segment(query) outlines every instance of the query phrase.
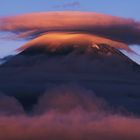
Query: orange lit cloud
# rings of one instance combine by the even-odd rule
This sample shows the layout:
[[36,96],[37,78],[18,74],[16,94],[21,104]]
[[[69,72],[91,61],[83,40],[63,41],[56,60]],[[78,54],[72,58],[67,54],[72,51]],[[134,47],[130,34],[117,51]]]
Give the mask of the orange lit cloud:
[[43,35],[30,41],[26,44],[22,46],[22,47],[18,49],[18,51],[22,51],[28,48],[35,47],[33,48],[40,47],[44,47],[44,50],[47,49],[45,50],[49,49],[51,51],[57,51],[58,47],[60,49],[66,46],[80,47],[83,46],[83,47],[86,46],[98,47],[98,45],[102,44],[106,44],[112,47],[119,49],[123,49],[129,51],[130,51],[129,46],[125,44],[120,42],[115,41],[105,38],[93,35],[93,34],[76,33],[60,32],[52,32]]
[[16,33],[19,37],[27,39],[30,38],[34,38],[42,34],[43,33],[55,31],[55,32],[59,32],[59,31],[63,32],[67,31],[74,32],[82,32],[89,33],[107,38],[129,44],[140,44],[140,22],[137,22],[132,19],[128,19],[117,17],[116,17],[109,15],[100,14],[92,12],[68,12],[64,11],[66,12],[54,12],[34,13],[2,18],[0,20],[0,30],[2,31],[6,31]]

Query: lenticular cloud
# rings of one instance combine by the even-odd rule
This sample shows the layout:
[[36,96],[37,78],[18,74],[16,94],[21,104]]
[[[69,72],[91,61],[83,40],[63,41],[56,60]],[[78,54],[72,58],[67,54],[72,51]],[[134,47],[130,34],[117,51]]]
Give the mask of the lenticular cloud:
[[109,15],[100,14],[92,12],[46,12],[42,13],[34,13],[15,16],[10,17],[6,17],[0,18],[0,31],[9,32],[11,32],[17,35],[16,37],[19,38],[31,39],[45,34],[49,34],[51,32],[72,32],[76,34],[78,33],[86,34],[90,34],[112,40],[112,41],[116,41],[121,42],[128,45],[136,44],[140,44],[140,22],[135,21],[132,19],[127,19],[113,16]]
[[66,48],[74,46],[73,47],[73,48],[85,46],[87,47],[89,46],[98,48],[98,45],[103,44],[107,44],[115,48],[124,50],[131,51],[127,44],[116,41],[111,40],[106,38],[101,37],[91,34],[85,33],[81,33],[63,32],[54,32],[52,33],[48,33],[44,35],[41,35],[41,36],[34,39],[33,39],[26,44],[19,48],[18,51],[23,51],[29,48],[44,48],[44,50],[57,51],[58,47],[60,49],[65,47]]

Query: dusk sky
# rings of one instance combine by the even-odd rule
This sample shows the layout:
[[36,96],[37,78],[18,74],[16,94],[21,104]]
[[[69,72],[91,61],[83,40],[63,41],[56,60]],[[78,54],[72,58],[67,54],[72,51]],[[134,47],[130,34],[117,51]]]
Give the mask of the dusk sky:
[[[63,0],[32,0],[28,1],[22,0],[10,0],[12,1],[6,0],[1,0],[0,3],[0,16],[8,16],[20,14],[38,12],[57,11],[91,11],[99,13],[109,14],[115,16],[123,17],[127,18],[131,18],[137,21],[140,21],[140,7],[139,9],[140,1],[138,0],[114,0],[106,1],[92,0],[94,1],[88,0],[76,0],[78,1],[70,0],[69,1]],[[13,53],[14,50],[26,42],[22,41],[19,41],[3,39],[4,40],[0,40],[1,45],[0,46],[0,57],[3,57],[12,53]],[[140,59],[138,56],[134,56],[130,55],[132,57],[139,63],[140,63]],[[140,53],[138,46],[135,46],[134,49],[137,50],[137,53]]]

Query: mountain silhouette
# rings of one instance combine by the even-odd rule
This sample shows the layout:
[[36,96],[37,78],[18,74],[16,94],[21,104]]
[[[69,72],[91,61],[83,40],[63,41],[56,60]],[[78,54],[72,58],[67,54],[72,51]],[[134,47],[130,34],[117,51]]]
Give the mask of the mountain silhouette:
[[63,45],[58,47],[54,49],[46,46],[31,46],[23,50],[18,54],[8,59],[5,63],[0,66],[0,90],[6,94],[10,96],[15,96],[24,106],[27,110],[30,109],[33,104],[35,104],[39,96],[44,93],[47,88],[59,85],[68,84],[73,84],[82,85],[83,87],[93,89],[97,96],[105,98],[112,106],[123,107],[130,111],[136,113],[140,113],[138,107],[140,104],[140,87],[139,89],[140,81],[140,66],[122,53],[121,51],[115,48],[105,44],[96,44],[87,46],[83,45],[71,45],[67,46]]

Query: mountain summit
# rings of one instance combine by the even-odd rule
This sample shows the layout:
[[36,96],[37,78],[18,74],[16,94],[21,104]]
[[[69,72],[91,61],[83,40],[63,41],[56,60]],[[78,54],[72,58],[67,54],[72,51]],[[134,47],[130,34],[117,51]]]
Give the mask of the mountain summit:
[[140,81],[140,66],[124,55],[121,51],[114,47],[110,46],[106,44],[101,44],[96,43],[87,45],[88,44],[78,44],[74,45],[70,43],[68,44],[58,44],[59,47],[51,47],[44,44],[39,46],[39,44],[36,46],[31,45],[27,47],[23,47],[19,49],[20,53],[18,55],[11,57],[8,61],[1,65],[0,70],[0,90],[9,95],[13,95],[14,96],[21,101],[25,108],[29,109],[36,101],[41,94],[49,87],[60,85],[69,84],[77,84],[87,88],[93,89],[97,95],[105,98],[108,102],[114,106],[122,106],[133,112],[138,113],[139,100],[134,100],[135,98],[140,97],[140,87],[139,89]]
[[[65,46],[64,44],[60,46],[52,48],[45,46],[31,46],[24,49],[17,55],[8,61],[4,64],[3,63],[3,67],[11,67],[9,66],[15,67],[13,66],[20,67],[24,67],[26,68],[35,66],[36,67],[40,67],[43,71],[44,67],[47,67],[46,71],[50,70],[51,68],[51,72],[65,72],[63,73],[72,72],[80,73],[82,72],[86,73],[90,72],[92,73],[96,71],[98,72],[102,71],[109,72],[113,71],[115,72],[134,71],[139,68],[138,64],[137,64],[129,58],[122,53],[122,52],[115,48],[111,46],[104,44],[94,44],[86,46],[83,44],[77,45],[69,44],[69,46]],[[20,47],[19,50],[21,49]]]

